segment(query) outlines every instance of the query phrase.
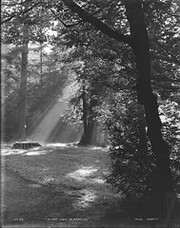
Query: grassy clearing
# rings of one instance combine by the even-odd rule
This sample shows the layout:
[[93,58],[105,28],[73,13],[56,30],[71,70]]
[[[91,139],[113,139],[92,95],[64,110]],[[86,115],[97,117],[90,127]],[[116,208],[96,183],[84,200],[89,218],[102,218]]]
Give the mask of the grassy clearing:
[[[70,224],[75,223],[91,226],[93,226],[105,216],[107,210],[109,210],[117,204],[121,197],[109,186],[105,183],[105,178],[109,171],[109,160],[106,148],[87,147],[78,147],[61,145],[54,144],[32,149],[24,150],[13,150],[7,147],[2,151],[4,168],[12,171],[25,180],[32,181],[31,187],[33,186],[38,189],[38,185],[47,187],[51,192],[53,196],[48,197],[51,205],[46,206],[47,197],[41,194],[40,198],[43,199],[43,206],[46,210],[39,209],[34,211],[42,216],[55,218],[63,217],[68,218],[87,218],[88,222],[84,220],[78,221],[71,221]],[[18,205],[14,205],[14,211],[19,211],[23,214],[21,207],[25,206],[28,213],[26,216],[33,217],[32,213],[30,216],[30,210],[34,209],[30,197],[27,198],[28,203],[24,197],[22,203],[19,199]],[[36,208],[40,207],[38,203],[42,203],[37,198]],[[8,203],[12,206],[11,199],[7,198]],[[25,192],[30,191],[28,189],[23,191]],[[8,194],[8,189],[4,189]],[[19,197],[19,192],[15,195]],[[33,194],[36,196],[36,192]],[[47,216],[47,212],[50,214]]]
[[[19,177],[18,184],[20,184],[19,189],[13,179],[7,185],[5,189],[6,201],[5,209],[8,222],[10,217],[22,215],[26,218],[27,223],[33,223],[36,217],[37,222],[43,223],[44,228],[48,223],[53,227],[111,227],[123,227],[128,225],[132,225],[136,227],[143,225],[150,227],[158,227],[159,224],[164,224],[157,218],[150,220],[141,217],[142,209],[137,207],[132,211],[125,211],[122,196],[118,194],[105,182],[105,178],[110,170],[110,163],[108,155],[108,151],[106,148],[90,147],[77,147],[72,145],[58,144],[50,144],[42,147],[26,150],[13,150],[8,146],[2,149],[3,165],[3,170],[9,170],[14,173]],[[56,221],[44,221],[44,218],[56,218]],[[76,218],[73,220],[61,221],[62,217],[63,219]],[[30,181],[26,183],[21,180]],[[129,202],[125,202],[127,207]],[[7,176],[5,172],[5,177]]]
[[4,160],[4,164],[10,169],[18,173],[23,178],[47,185],[51,184],[58,188],[58,186],[65,186],[68,188],[78,188],[80,189],[89,186],[89,187],[93,186],[96,188],[101,187],[105,180],[105,176],[108,172],[109,166],[109,161],[106,149],[89,147],[90,148],[80,147],[71,147],[51,146],[52,145],[44,147],[26,150],[11,150],[11,154],[5,156]]

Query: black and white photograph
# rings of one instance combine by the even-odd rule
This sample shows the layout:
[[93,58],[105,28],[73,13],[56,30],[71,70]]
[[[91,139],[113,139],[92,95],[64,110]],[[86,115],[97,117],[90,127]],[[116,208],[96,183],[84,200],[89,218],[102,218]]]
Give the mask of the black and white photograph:
[[7,228],[143,228],[180,228],[180,0],[1,0],[1,228]]

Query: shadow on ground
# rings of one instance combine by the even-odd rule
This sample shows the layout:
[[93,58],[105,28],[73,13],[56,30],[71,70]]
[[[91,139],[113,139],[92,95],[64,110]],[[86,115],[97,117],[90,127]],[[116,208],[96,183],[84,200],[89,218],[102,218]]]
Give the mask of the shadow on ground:
[[[133,227],[168,227],[165,220],[153,214],[151,210],[147,210],[148,206],[142,203],[138,205],[123,200],[121,194],[117,194],[110,186],[106,184],[105,178],[109,171],[109,161],[107,153],[107,148],[93,147],[78,147],[73,144],[49,144],[39,148],[35,148],[27,150],[11,150],[10,146],[3,149],[2,153],[3,157],[2,176],[2,212],[3,214],[2,227],[17,227],[22,228],[27,227]],[[180,224],[176,214],[171,224],[171,227],[178,227]],[[180,208],[176,207],[177,211]]]

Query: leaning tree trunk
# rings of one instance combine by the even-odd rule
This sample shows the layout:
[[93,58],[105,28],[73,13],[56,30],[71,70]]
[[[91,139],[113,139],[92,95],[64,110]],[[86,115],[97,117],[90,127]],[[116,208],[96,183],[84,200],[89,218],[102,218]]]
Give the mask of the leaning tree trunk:
[[163,139],[161,130],[162,126],[161,121],[159,117],[157,99],[155,95],[153,94],[150,80],[151,78],[150,53],[149,52],[149,41],[147,32],[145,22],[144,16],[142,8],[141,1],[137,0],[127,0],[125,4],[126,8],[126,12],[129,24],[130,24],[131,34],[133,38],[133,44],[132,46],[135,57],[137,69],[137,87],[136,85],[138,99],[139,103],[143,104],[145,109],[145,116],[148,129],[147,133],[151,143],[152,148],[156,161],[156,168],[154,178],[154,183],[152,187],[153,192],[158,194],[165,197],[167,192],[171,192],[173,189],[173,185],[171,173],[170,168],[170,161],[169,156],[170,152],[167,143]]
[[24,24],[23,29],[23,42],[21,56],[21,79],[19,97],[19,114],[18,119],[19,117],[19,122],[18,127],[19,127],[18,131],[18,135],[19,139],[24,140],[26,137],[26,121],[27,97],[27,74],[28,56],[28,28],[27,24]]

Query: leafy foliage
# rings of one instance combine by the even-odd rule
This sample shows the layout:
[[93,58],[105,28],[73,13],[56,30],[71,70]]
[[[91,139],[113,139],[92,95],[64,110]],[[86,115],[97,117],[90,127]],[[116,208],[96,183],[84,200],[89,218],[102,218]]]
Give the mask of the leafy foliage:
[[[179,173],[180,167],[180,154],[179,156],[180,140],[179,136],[180,130],[180,106],[178,101],[177,103],[179,97],[179,93],[174,96],[172,101],[169,99],[161,101],[160,110],[160,117],[162,117],[163,127],[163,134],[165,138],[168,143],[171,150],[170,159],[171,168],[173,175],[174,183],[174,187],[175,189],[179,194],[180,190],[180,186],[179,179],[180,171]],[[175,103],[174,99],[175,100],[177,101]]]
[[111,158],[112,164],[112,169],[111,173],[108,178],[108,182],[112,184],[116,189],[124,194],[129,198],[134,198],[141,196],[144,192],[148,190],[149,178],[152,171],[155,165],[154,160],[149,141],[145,133],[145,126],[144,113],[142,108],[135,102],[131,93],[122,92],[114,94],[114,97],[110,106],[110,111],[107,118],[106,123],[109,134],[111,145],[109,154]]
[[[41,88],[40,81],[40,67],[39,52],[38,45],[32,48],[30,44],[29,53],[28,78],[27,89],[27,117],[26,121],[27,125],[27,130],[29,131],[34,123],[40,118],[43,112],[53,100],[57,98],[60,94],[67,80],[69,73],[68,65],[61,63],[61,59],[57,60],[56,56],[57,54],[52,50],[44,53],[43,58],[43,88]],[[17,132],[18,112],[19,99],[20,81],[21,60],[20,56],[21,50],[19,47],[12,46],[8,46],[10,51],[5,51],[5,54],[3,54],[3,67],[2,71],[3,75],[3,101],[4,123],[3,134],[4,140],[12,140],[16,139]],[[41,89],[43,89],[43,93],[41,93]],[[58,52],[57,48],[55,52]]]

